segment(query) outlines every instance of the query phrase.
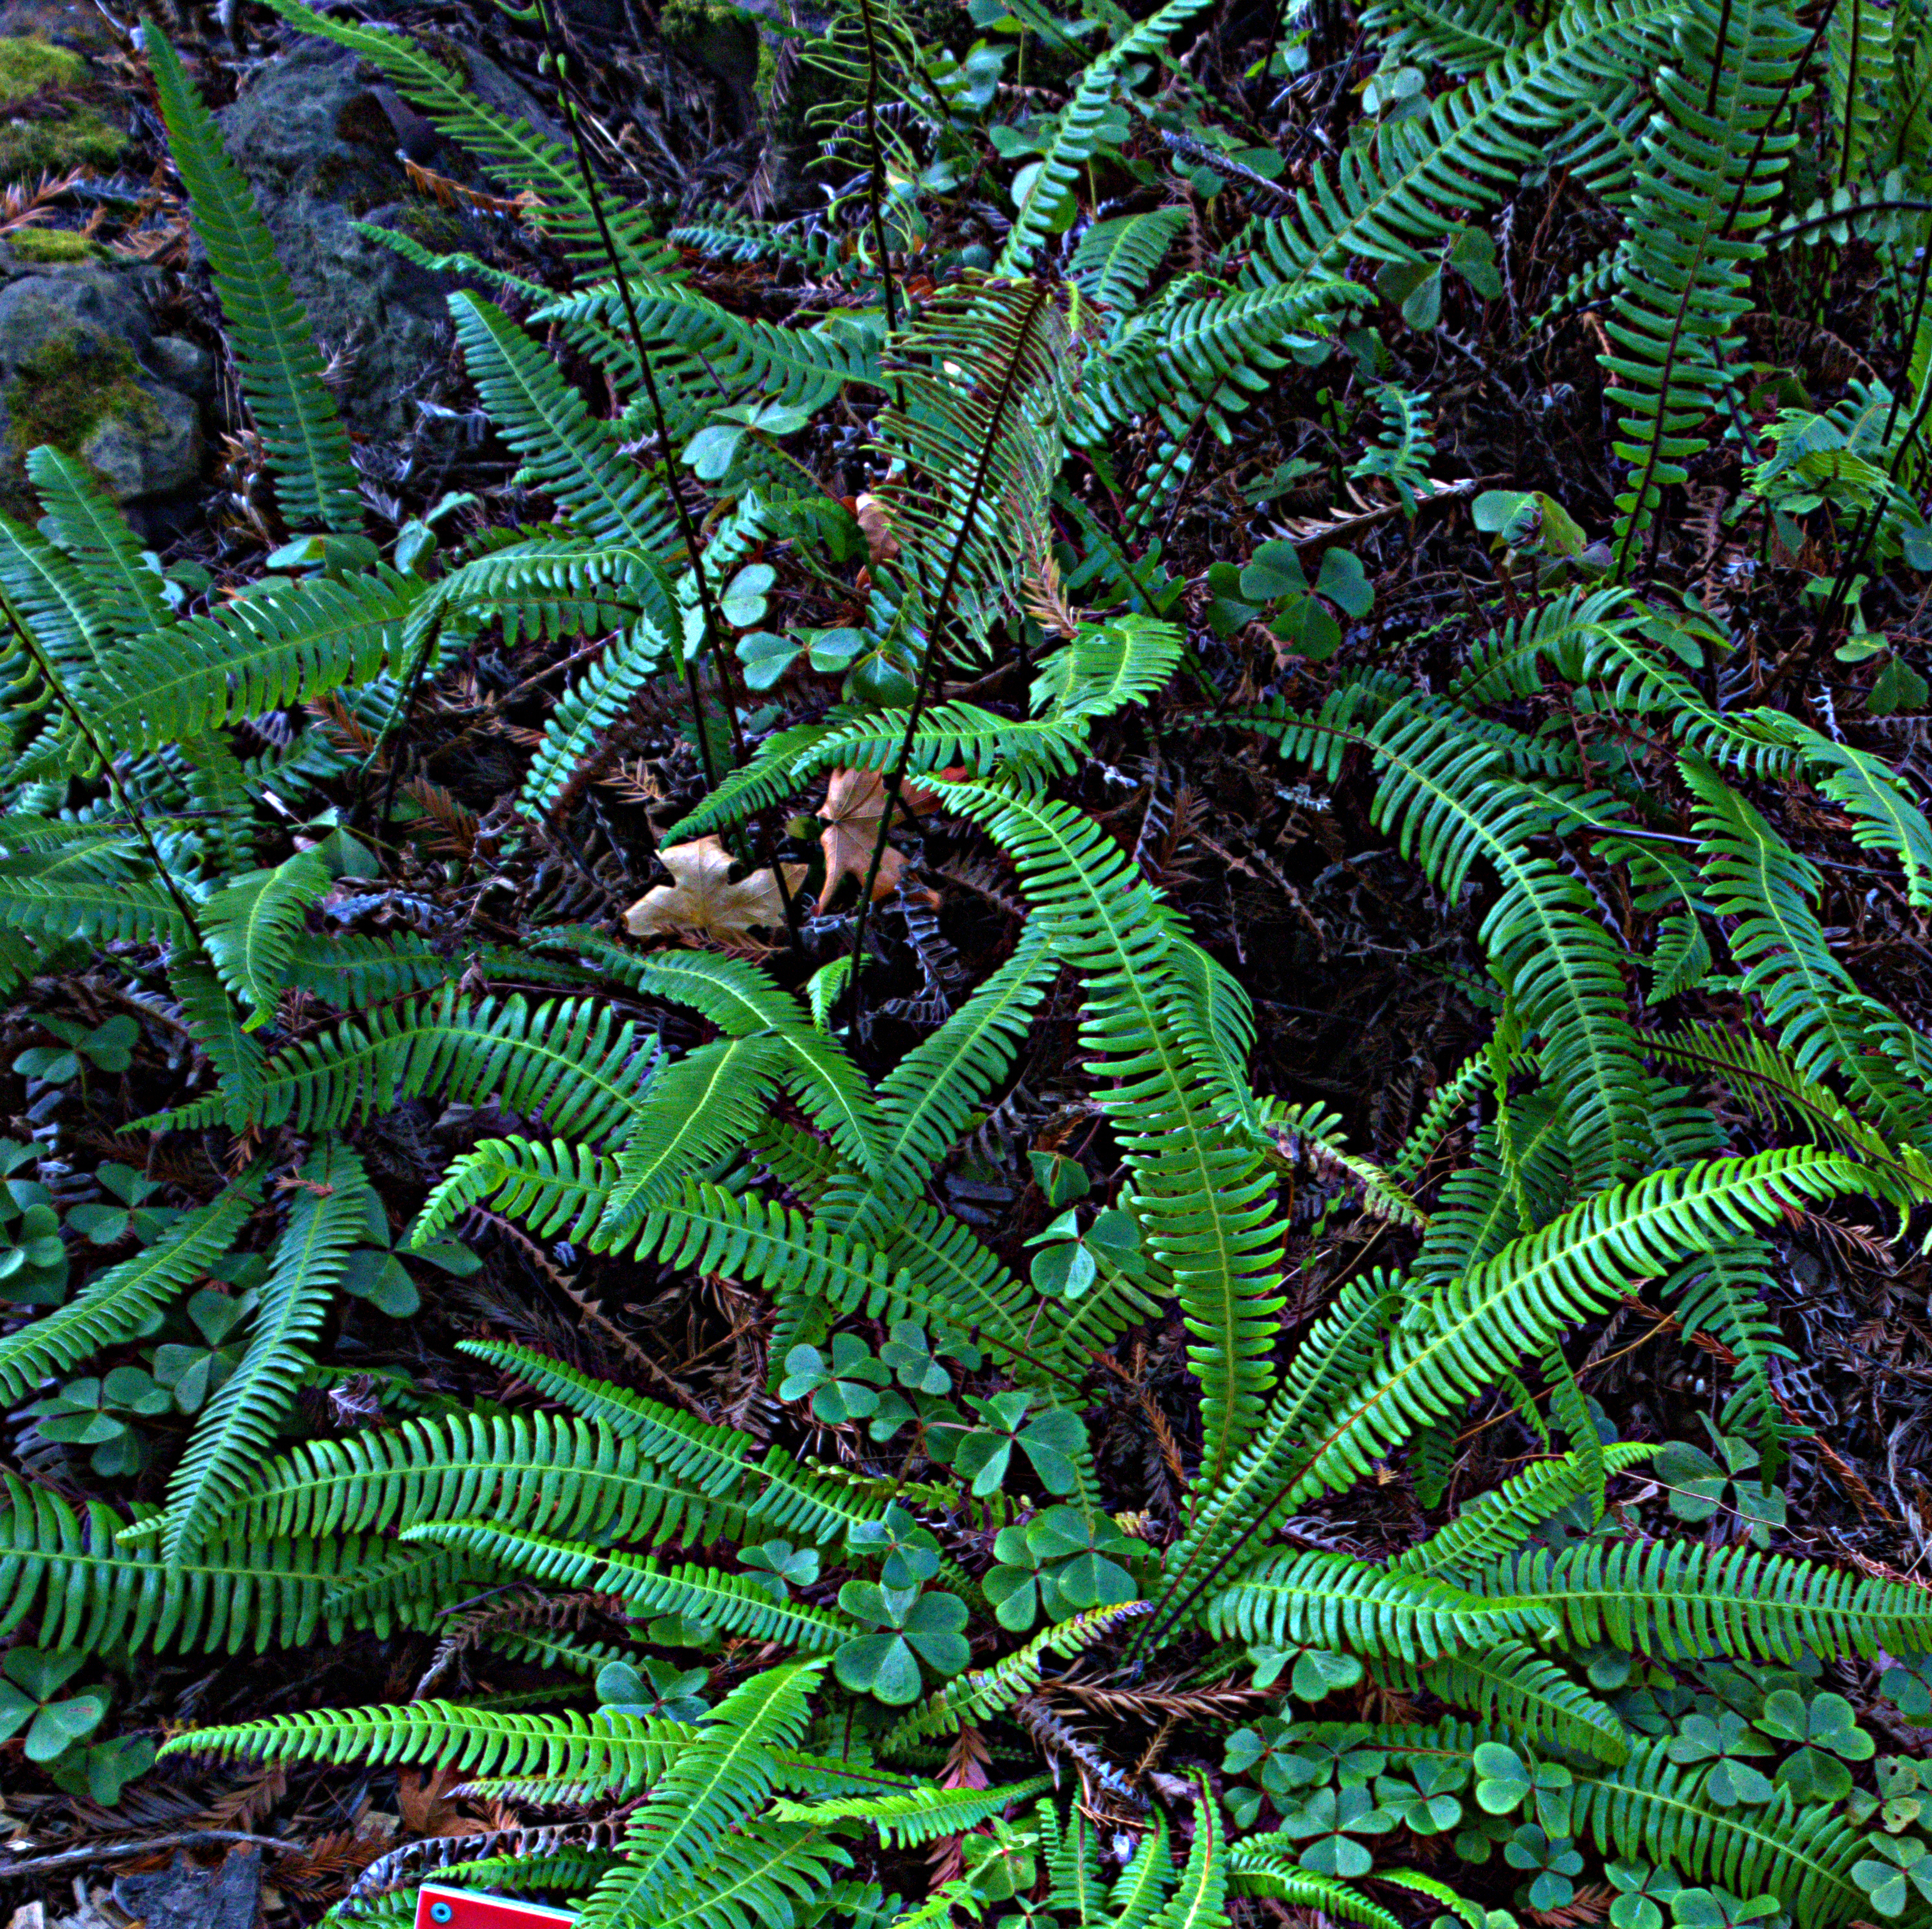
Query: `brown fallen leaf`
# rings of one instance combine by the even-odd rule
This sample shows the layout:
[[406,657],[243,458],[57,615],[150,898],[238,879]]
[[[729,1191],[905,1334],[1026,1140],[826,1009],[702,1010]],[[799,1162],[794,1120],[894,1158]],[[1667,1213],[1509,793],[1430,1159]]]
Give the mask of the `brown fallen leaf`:
[[[826,800],[818,814],[824,826],[820,839],[826,872],[819,902],[827,905],[844,877],[850,874],[862,890],[886,812],[884,774],[876,770],[838,769],[831,772]],[[888,844],[880,860],[872,892],[874,902],[890,896],[898,888],[909,862],[901,851]],[[902,789],[902,804],[914,813],[930,809],[939,801],[932,794],[908,784]]]
[[867,540],[870,560],[874,565],[895,557],[900,553],[901,544],[892,532],[890,505],[878,496],[862,493],[853,502],[854,512]]
[[398,1774],[398,1802],[404,1826],[414,1835],[426,1838],[461,1836],[488,1833],[487,1826],[448,1799],[448,1792],[464,1781],[463,1773],[452,1768],[418,1771],[405,1768]]
[[[784,922],[784,903],[777,877],[771,869],[754,870],[734,883],[730,876],[736,860],[718,837],[707,836],[660,851],[660,859],[674,882],[655,887],[629,909],[624,922],[633,937],[647,938],[694,933],[722,940],[742,940],[752,929],[774,928]],[[806,866],[786,866],[785,887],[795,895],[806,873]]]

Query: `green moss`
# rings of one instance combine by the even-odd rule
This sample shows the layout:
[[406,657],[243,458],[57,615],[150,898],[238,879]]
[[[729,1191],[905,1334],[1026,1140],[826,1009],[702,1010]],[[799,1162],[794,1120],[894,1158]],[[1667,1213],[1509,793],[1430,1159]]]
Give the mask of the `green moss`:
[[394,226],[423,248],[439,254],[455,252],[464,248],[467,237],[462,219],[453,211],[429,201],[411,201],[404,204],[395,219]]
[[13,254],[20,261],[36,263],[72,263],[94,260],[99,253],[94,244],[82,234],[71,230],[31,227],[14,230],[4,238]]
[[44,173],[65,174],[82,166],[109,170],[119,164],[128,144],[125,135],[93,107],[81,106],[52,119],[11,121],[0,128],[0,182],[35,178]]
[[75,86],[86,77],[86,63],[80,56],[36,38],[0,38],[0,107],[8,107],[48,89]]
[[0,506],[14,510],[32,502],[22,460],[26,452],[46,444],[77,457],[98,426],[112,418],[131,416],[146,426],[159,429],[161,422],[154,400],[137,383],[135,358],[126,344],[82,325],[49,341],[33,358],[21,364],[3,393],[10,431],[4,462],[0,464]]

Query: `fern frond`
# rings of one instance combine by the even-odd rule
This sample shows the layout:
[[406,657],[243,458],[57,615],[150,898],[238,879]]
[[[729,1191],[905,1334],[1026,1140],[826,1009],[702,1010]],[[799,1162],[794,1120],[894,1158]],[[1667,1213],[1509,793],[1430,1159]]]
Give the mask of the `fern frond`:
[[1149,1247],[1172,1274],[1190,1339],[1189,1360],[1203,1388],[1203,1484],[1215,1486],[1259,1424],[1274,1377],[1270,1358],[1280,1304],[1280,1276],[1271,1267],[1282,1238],[1264,1168],[1221,1128],[1220,1117],[1241,1107],[1214,1069],[1222,1059],[1204,1012],[1173,961],[1181,938],[1172,914],[1136,873],[1130,860],[1094,821],[1066,805],[961,783],[936,784],[953,809],[977,822],[1016,859],[1026,893],[1053,949],[1088,981],[1082,1030],[1100,1097],[1130,1166]]
[[640,1224],[646,1212],[677,1196],[692,1175],[716,1165],[724,1155],[742,1146],[766,1112],[784,1059],[783,1047],[772,1037],[755,1033],[749,1036],[724,1038],[694,1049],[660,1072],[640,1101],[616,1160],[616,1172],[602,1216],[590,1235],[594,1248],[621,1246]]
[[856,1820],[871,1825],[886,1847],[917,1846],[941,1838],[964,1834],[1010,1807],[1037,1796],[1053,1786],[1051,1777],[1042,1775],[1012,1786],[978,1789],[922,1786],[911,1792],[807,1802],[781,1799],[769,1811],[778,1820],[818,1823]]
[[1070,97],[1046,139],[1042,159],[1034,172],[992,272],[1005,278],[1027,272],[1040,245],[1050,232],[1054,219],[1101,138],[1102,123],[1124,66],[1160,48],[1169,36],[1206,4],[1206,0],[1168,0],[1168,3],[1131,30],[1085,68],[1072,88]]
[[164,598],[160,573],[142,561],[140,542],[124,516],[82,464],[55,448],[44,446],[28,452],[25,465],[43,508],[46,533],[70,559],[90,592],[103,629],[117,638],[149,635],[171,628],[175,620]]
[[[454,1102],[478,1103],[492,1097],[511,1113],[539,1114],[557,1132],[608,1141],[629,1125],[648,1081],[650,1036],[633,1022],[616,1023],[608,1006],[589,1000],[530,1006],[520,998],[468,1003],[453,986],[426,1005],[380,1010],[270,1059],[264,1069],[259,1123],[290,1124],[303,1133],[334,1130],[435,1088]],[[201,1100],[150,1120],[156,1129],[192,1130],[220,1121],[220,1100]],[[8,880],[0,878],[0,920],[6,916]]]
[[236,1497],[222,1516],[224,1532],[278,1538],[374,1532],[430,1520],[488,1518],[557,1538],[580,1538],[602,1534],[619,1540],[651,1539],[700,1546],[736,1532],[744,1520],[742,1508],[658,1470],[640,1444],[602,1423],[536,1413],[460,1415],[309,1442],[262,1469]]
[[1786,1557],[1680,1542],[1652,1544],[1584,1544],[1555,1557],[1540,1549],[1506,1558],[1471,1582],[1490,1598],[1540,1605],[1560,1615],[1566,1631],[1580,1646],[1606,1640],[1628,1651],[1648,1650],[1672,1659],[1754,1655],[1791,1664],[1804,1648],[1828,1658],[1916,1649],[1932,1643],[1932,1592],[1904,1582],[1843,1574]]
[[1469,1645],[1492,1645],[1520,1631],[1545,1632],[1552,1624],[1546,1616],[1516,1603],[1486,1600],[1441,1580],[1316,1550],[1274,1551],[1247,1568],[1238,1580],[1215,1593],[1206,1604],[1207,1624],[1216,1638],[1390,1655],[1413,1664],[1429,1661]]
[[262,1174],[253,1170],[210,1204],[185,1214],[132,1257],[94,1275],[71,1302],[48,1311],[16,1332],[0,1337],[0,1401],[16,1402],[43,1380],[110,1346],[140,1335],[163,1307],[226,1252],[258,1202]]
[[[157,1549],[116,1540],[127,1522],[102,1503],[90,1504],[82,1515],[50,1490],[0,1473],[0,1636],[33,1622],[39,1645],[95,1654],[117,1648],[230,1652],[302,1646],[322,1630],[338,1636],[343,1617],[326,1610],[326,1598],[334,1584],[370,1565],[380,1550],[358,1538],[323,1544],[215,1540],[169,1570]],[[370,1623],[386,1633],[394,1617],[376,1612]]]
[[765,1670],[734,1688],[672,1762],[644,1806],[632,1816],[626,1834],[627,1862],[602,1880],[578,1916],[582,1929],[624,1929],[640,1920],[657,1921],[656,1900],[671,1884],[694,1880],[716,1853],[728,1831],[745,1825],[772,1794],[778,1774],[775,1751],[797,1747],[806,1729],[809,1696],[818,1682],[821,1665],[794,1664]]
[[1282,1836],[1248,1838],[1232,1845],[1229,1856],[1229,1884],[1234,1894],[1263,1897],[1320,1913],[1335,1921],[1359,1924],[1360,1929],[1401,1929],[1400,1918],[1340,1879],[1301,1868],[1296,1858],[1301,1845]]
[[262,1762],[404,1766],[422,1762],[459,1773],[497,1775],[535,1774],[620,1792],[657,1784],[694,1739],[692,1729],[670,1720],[639,1718],[605,1708],[592,1714],[496,1710],[429,1700],[403,1706],[303,1712],[246,1723],[190,1730],[170,1738],[161,1753],[248,1759]]
[[405,1542],[424,1540],[472,1552],[548,1584],[611,1594],[649,1616],[680,1615],[730,1632],[811,1652],[829,1650],[854,1633],[853,1624],[833,1612],[795,1600],[776,1602],[757,1578],[686,1563],[664,1570],[650,1558],[639,1558],[479,1522],[424,1522],[401,1531]]
[[929,1737],[957,1733],[962,1727],[987,1721],[1039,1688],[1048,1658],[1070,1658],[1128,1619],[1149,1612],[1149,1604],[1137,1601],[1088,1610],[1049,1627],[986,1670],[968,1670],[904,1717],[879,1742],[880,1751],[889,1755]]
[[1741,1159],[1720,1159],[1662,1172],[1599,1195],[1535,1234],[1515,1242],[1420,1306],[1393,1338],[1385,1365],[1360,1385],[1323,1426],[1305,1471],[1288,1490],[1288,1504],[1348,1485],[1367,1472],[1370,1461],[1430,1420],[1458,1408],[1480,1389],[1512,1370],[1516,1360],[1552,1345],[1565,1327],[1601,1308],[1637,1280],[1661,1273],[1686,1254],[1775,1218],[1799,1201],[1867,1190],[1867,1174],[1852,1161],[1806,1150],[1776,1150]]
[[310,1156],[298,1176],[289,1222],[274,1251],[250,1324],[248,1349],[232,1372],[208,1400],[170,1480],[164,1552],[171,1570],[196,1548],[266,1446],[293,1398],[352,1246],[363,1236],[368,1183],[356,1154],[329,1141]]
[[247,182],[225,153],[214,118],[190,85],[172,48],[151,22],[144,42],[176,164],[188,194],[194,230],[206,248],[245,398],[269,455],[278,502],[291,524],[314,524],[334,532],[353,532],[362,520],[359,493],[346,431],[323,378],[323,362]]
[[248,1029],[266,1024],[273,1016],[285,980],[298,928],[307,910],[327,892],[333,881],[325,860],[314,850],[304,850],[272,869],[252,872],[233,879],[200,907],[197,920],[211,961],[223,983],[252,1012]]
[[1555,1663],[1519,1641],[1469,1647],[1440,1658],[1420,1676],[1422,1684],[1445,1702],[1473,1712],[1492,1726],[1505,1725],[1540,1742],[1580,1751],[1615,1766],[1626,1762],[1631,1751],[1629,1731],[1622,1718],[1569,1677]]

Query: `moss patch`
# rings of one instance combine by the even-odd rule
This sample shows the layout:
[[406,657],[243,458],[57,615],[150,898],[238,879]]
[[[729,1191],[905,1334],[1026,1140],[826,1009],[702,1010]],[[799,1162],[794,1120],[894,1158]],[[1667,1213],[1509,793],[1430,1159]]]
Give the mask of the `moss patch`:
[[32,263],[74,263],[96,260],[100,250],[85,236],[72,230],[31,227],[14,230],[4,238],[16,258]]
[[45,444],[77,458],[96,428],[109,418],[131,416],[145,427],[158,429],[162,425],[155,403],[136,382],[137,365],[128,346],[83,326],[52,339],[31,360],[21,364],[3,392],[10,431],[4,460],[0,462],[0,506],[15,512],[32,503],[22,460],[26,452]]
[[50,119],[15,119],[0,127],[0,182],[36,177],[43,173],[64,174],[82,166],[108,170],[118,165],[128,146],[126,136],[94,108],[82,105]]
[[74,87],[86,78],[87,64],[80,56],[36,38],[0,38],[0,108],[7,107],[51,88]]

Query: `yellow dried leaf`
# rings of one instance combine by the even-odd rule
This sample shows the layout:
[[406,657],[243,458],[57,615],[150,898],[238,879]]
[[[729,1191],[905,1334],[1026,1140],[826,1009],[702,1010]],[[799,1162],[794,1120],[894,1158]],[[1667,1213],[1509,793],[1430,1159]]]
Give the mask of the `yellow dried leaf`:
[[[659,858],[674,881],[655,887],[629,909],[624,922],[632,936],[647,939],[691,932],[722,940],[741,940],[754,928],[772,928],[784,922],[784,903],[776,874],[770,868],[754,871],[734,882],[730,876],[735,862],[729,850],[714,836],[661,850]],[[804,866],[784,866],[786,886],[795,894],[806,872]]]

